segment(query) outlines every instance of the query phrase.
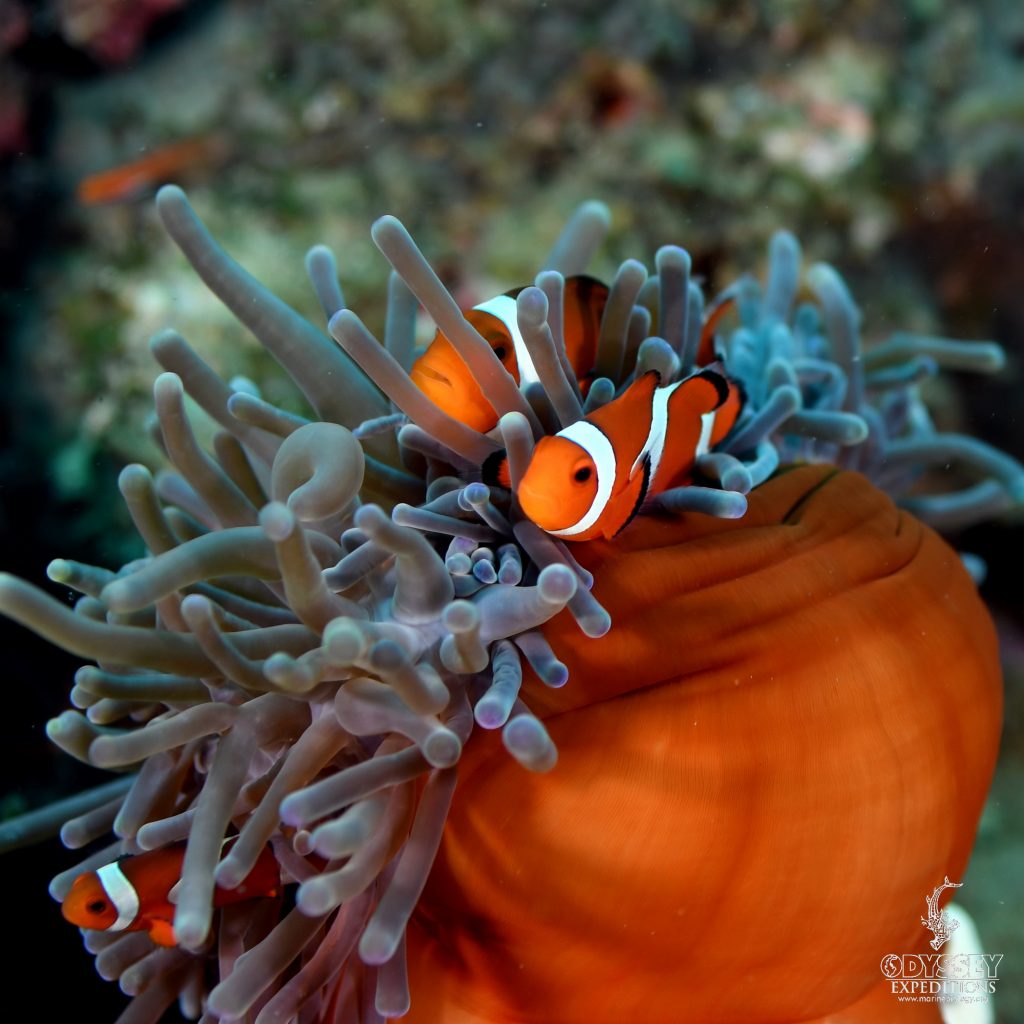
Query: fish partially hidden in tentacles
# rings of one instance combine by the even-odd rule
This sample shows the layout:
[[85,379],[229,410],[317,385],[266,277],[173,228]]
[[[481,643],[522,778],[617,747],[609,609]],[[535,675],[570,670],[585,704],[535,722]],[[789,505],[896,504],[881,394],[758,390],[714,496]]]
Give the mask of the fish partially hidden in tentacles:
[[[98,869],[79,875],[60,907],[65,919],[82,928],[103,931],[145,931],[158,946],[173,946],[177,944],[173,929],[175,907],[170,898],[171,891],[180,879],[186,848],[186,842],[179,842],[140,855],[123,857]],[[216,888],[212,902],[217,907],[249,900],[277,896],[281,888],[280,868],[269,844],[264,849],[249,875],[234,889]],[[234,840],[229,838],[224,845],[227,849]]]
[[[743,407],[742,389],[723,374],[719,363],[682,380],[660,388],[660,375],[652,369],[639,378],[622,395],[552,436],[540,439],[516,492],[521,509],[537,526],[556,536],[575,541],[614,537],[659,493],[689,481],[696,460],[723,439],[735,423]],[[511,485],[505,453],[498,453],[484,468],[485,481]]]
[[[410,375],[415,384],[444,412],[468,426],[485,433],[497,426],[498,416],[448,338],[439,330],[427,349],[413,364]],[[562,330],[566,357],[582,394],[586,394],[595,376],[594,369],[602,320],[610,289],[595,278],[577,274],[566,279]],[[465,318],[486,340],[505,369],[521,387],[539,380],[537,372],[518,325],[516,298],[524,288],[515,288],[465,311]],[[711,309],[703,327],[697,354],[697,365],[706,365],[714,359],[713,342],[714,332],[721,317],[733,305],[731,297]]]
[[[484,433],[497,425],[498,417],[448,338],[439,330],[428,348],[414,363],[410,375],[419,388],[447,414]],[[566,355],[583,391],[589,386],[596,354],[601,320],[609,293],[608,287],[590,276],[578,275],[567,278],[565,283],[563,332]],[[523,289],[516,288],[476,306],[464,313],[467,320],[486,340],[507,372],[522,386],[538,380],[537,373],[518,326],[516,298]]]

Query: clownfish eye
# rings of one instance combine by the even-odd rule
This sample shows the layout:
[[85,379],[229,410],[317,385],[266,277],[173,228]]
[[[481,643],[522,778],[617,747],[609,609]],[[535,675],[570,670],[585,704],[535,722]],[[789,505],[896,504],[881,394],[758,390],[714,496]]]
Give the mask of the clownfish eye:
[[103,900],[94,900],[87,905],[87,909],[89,912],[97,915],[103,913],[107,908],[107,903]]
[[499,360],[503,361],[506,357],[507,351],[505,345],[499,344],[493,349],[494,353]]
[[583,483],[590,479],[592,472],[591,467],[587,466],[582,466],[575,471],[574,476],[574,480],[578,482]]

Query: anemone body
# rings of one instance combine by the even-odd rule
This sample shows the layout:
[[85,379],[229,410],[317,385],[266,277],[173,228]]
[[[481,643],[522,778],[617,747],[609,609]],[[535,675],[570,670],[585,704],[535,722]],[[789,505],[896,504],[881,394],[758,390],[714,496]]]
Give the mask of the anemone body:
[[564,614],[544,630],[580,685],[528,693],[561,753],[557,772],[518,779],[494,743],[468,748],[439,857],[421,904],[411,945],[416,1022],[614,1022],[630,1020],[747,1024],[816,1020],[855,1004],[882,982],[877,963],[885,951],[919,951],[928,935],[917,922],[924,897],[944,875],[960,879],[994,766],[1001,720],[1001,684],[994,629],[973,583],[948,545],[858,475],[818,466],[791,469],[759,487],[742,522],[695,517],[675,523],[649,518],[616,543],[593,543],[579,554],[616,626],[606,637],[583,643]]

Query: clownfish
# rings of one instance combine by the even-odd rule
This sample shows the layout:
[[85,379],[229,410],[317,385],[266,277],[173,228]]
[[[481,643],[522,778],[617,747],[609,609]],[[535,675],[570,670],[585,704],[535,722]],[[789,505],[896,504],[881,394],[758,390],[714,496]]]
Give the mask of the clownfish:
[[[413,364],[410,375],[414,383],[444,412],[470,427],[484,433],[496,427],[498,417],[448,338],[439,330],[426,350]],[[585,392],[593,375],[592,370],[596,358],[599,329],[610,289],[599,281],[584,274],[566,278],[563,305],[563,332],[566,355],[577,376],[581,390]],[[465,311],[464,317],[487,341],[505,369],[521,387],[540,379],[518,327],[516,298],[524,288],[516,288]]]
[[[139,855],[123,857],[94,871],[84,873],[75,880],[60,908],[65,919],[82,928],[101,931],[146,931],[154,943],[161,946],[177,946],[173,928],[175,908],[168,895],[180,879],[186,843],[180,842]],[[268,844],[262,851],[253,869],[236,889],[215,888],[213,904],[218,907],[258,898],[274,897],[280,893],[281,881],[277,860]],[[233,837],[225,842],[225,848],[235,841]]]
[[[720,442],[734,425],[743,406],[742,390],[714,366],[661,388],[659,374],[652,369],[635,381],[622,395],[555,434],[539,440],[516,492],[522,512],[544,531],[567,540],[582,541],[602,537],[611,539],[629,524],[647,501],[663,491],[689,482],[696,459]],[[484,480],[510,486],[505,453],[497,453],[484,468]]]
[[[410,371],[411,380],[446,414],[484,434],[496,427],[498,417],[448,338],[439,330],[424,353],[415,361]],[[576,375],[581,393],[585,395],[593,378],[601,322],[609,294],[609,287],[586,274],[566,278],[564,299],[563,332],[566,355]],[[487,341],[505,369],[520,387],[539,380],[536,369],[518,327],[516,298],[524,288],[516,288],[465,311],[464,317]],[[715,358],[715,330],[722,317],[734,304],[733,297],[729,297],[711,309],[703,324],[697,355],[697,365],[709,365]]]

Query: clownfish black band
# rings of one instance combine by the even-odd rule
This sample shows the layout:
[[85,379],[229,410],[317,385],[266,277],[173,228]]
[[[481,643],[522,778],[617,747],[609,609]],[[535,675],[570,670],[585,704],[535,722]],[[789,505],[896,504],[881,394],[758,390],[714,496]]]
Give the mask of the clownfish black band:
[[706,369],[693,376],[705,379],[714,386],[717,392],[718,400],[715,409],[719,408],[725,403],[729,396],[729,386],[728,382],[722,374],[714,370]]
[[503,486],[500,482],[499,477],[502,466],[507,458],[507,454],[504,448],[490,453],[481,466],[481,478],[483,482],[489,486]]

